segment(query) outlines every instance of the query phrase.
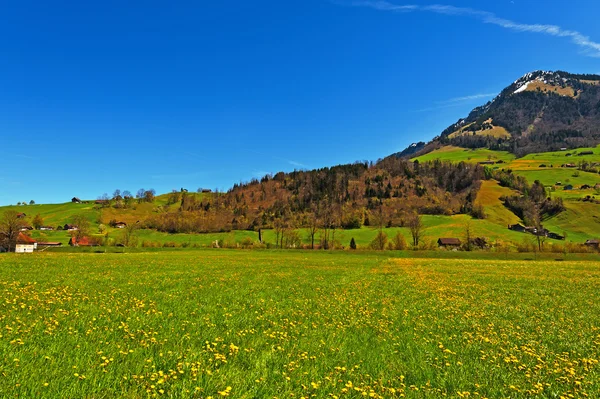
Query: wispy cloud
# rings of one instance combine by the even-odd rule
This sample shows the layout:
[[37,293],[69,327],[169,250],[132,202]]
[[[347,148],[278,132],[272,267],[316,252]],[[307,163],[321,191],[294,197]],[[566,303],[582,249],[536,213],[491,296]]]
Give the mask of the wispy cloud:
[[470,101],[475,100],[494,97],[498,94],[496,93],[488,93],[482,94],[484,93],[480,94],[476,94],[467,96],[459,97],[454,98],[446,100],[435,102],[438,104],[450,104],[466,102]]
[[339,1],[335,0],[334,4],[356,7],[366,7],[382,11],[395,12],[431,12],[439,14],[454,16],[463,16],[477,19],[484,23],[498,26],[510,30],[518,32],[526,32],[543,34],[563,38],[568,38],[576,45],[580,47],[585,55],[600,58],[600,43],[592,40],[587,36],[577,31],[565,29],[557,25],[541,24],[525,24],[498,17],[494,13],[470,8],[458,7],[447,5],[432,5],[426,6],[410,5],[399,5],[385,1]]

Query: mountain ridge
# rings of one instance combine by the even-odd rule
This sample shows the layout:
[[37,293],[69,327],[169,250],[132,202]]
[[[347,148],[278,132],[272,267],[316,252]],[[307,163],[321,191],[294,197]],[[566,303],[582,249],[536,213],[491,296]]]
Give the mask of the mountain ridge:
[[483,105],[476,107],[465,117],[450,125],[416,152],[412,152],[410,146],[403,151],[391,155],[404,158],[416,154],[420,155],[444,145],[455,145],[468,148],[485,148],[510,151],[519,157],[533,152],[554,151],[564,147],[575,148],[600,144],[600,75],[590,74],[575,74],[563,71],[552,71],[536,70],[523,75],[504,88],[495,98]]

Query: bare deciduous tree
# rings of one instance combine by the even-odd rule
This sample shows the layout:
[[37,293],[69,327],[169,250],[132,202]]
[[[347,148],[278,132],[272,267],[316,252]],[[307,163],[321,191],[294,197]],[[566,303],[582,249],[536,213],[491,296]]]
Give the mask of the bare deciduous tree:
[[407,223],[411,233],[414,248],[417,248],[422,236],[422,232],[424,228],[421,216],[415,213],[408,217]]
[[19,217],[19,213],[13,210],[9,210],[5,212],[0,220],[0,246],[4,248],[9,252],[14,251],[20,230],[26,223]]

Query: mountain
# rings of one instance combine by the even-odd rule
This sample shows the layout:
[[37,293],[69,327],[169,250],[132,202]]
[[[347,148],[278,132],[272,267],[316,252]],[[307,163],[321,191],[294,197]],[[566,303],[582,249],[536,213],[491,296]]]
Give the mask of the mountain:
[[[574,74],[562,71],[535,71],[526,74],[513,82],[491,101],[472,110],[468,116],[449,126],[421,150],[421,154],[443,145],[453,145],[470,148],[480,148],[485,147],[498,150],[507,150],[519,156],[535,152],[551,151],[566,147],[572,148],[596,145],[600,143],[600,75],[590,75]],[[413,154],[409,149],[393,155],[397,157],[406,157]]]

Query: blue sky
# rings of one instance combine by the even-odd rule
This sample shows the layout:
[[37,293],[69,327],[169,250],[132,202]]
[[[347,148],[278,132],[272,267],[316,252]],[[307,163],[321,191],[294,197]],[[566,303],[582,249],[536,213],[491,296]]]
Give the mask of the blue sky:
[[43,2],[26,0],[3,4],[0,16],[0,155],[0,205],[21,201],[64,202],[75,196],[93,199],[117,188],[134,192],[143,187],[166,193],[172,189],[205,187],[227,189],[234,183],[276,171],[321,167],[361,160],[375,160],[402,149],[415,140],[427,141],[529,70],[543,69],[600,74],[600,28],[597,23],[600,5],[590,1],[482,1],[414,2],[304,0],[212,1],[163,1]]

